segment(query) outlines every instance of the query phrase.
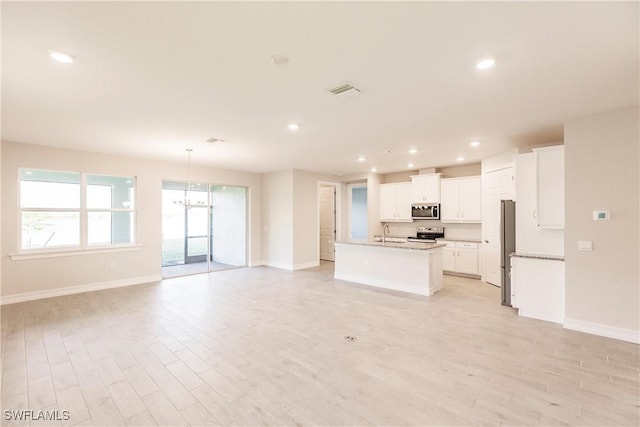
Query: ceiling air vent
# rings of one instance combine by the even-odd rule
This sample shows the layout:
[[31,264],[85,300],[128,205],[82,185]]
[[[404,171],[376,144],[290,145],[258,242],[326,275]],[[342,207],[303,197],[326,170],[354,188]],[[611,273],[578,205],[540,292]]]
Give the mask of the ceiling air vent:
[[225,142],[224,140],[216,138],[208,138],[206,141],[206,142],[214,144],[216,143],[220,143]]
[[345,82],[328,89],[328,91],[334,94],[335,95],[341,95],[349,93],[353,93],[354,92],[359,94],[360,90],[352,85],[352,84],[348,82]]

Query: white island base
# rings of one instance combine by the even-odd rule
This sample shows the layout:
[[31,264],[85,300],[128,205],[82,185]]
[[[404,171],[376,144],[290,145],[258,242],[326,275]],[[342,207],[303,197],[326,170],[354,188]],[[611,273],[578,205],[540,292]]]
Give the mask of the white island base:
[[335,278],[342,280],[399,291],[428,296],[432,295],[443,287],[442,255],[442,245],[425,243],[370,243],[335,242]]

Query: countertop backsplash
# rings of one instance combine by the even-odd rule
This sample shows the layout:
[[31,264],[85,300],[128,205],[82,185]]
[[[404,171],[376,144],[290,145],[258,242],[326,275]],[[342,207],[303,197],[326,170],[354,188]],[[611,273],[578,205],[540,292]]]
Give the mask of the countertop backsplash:
[[399,236],[415,236],[417,227],[444,227],[445,231],[445,238],[481,240],[482,236],[481,228],[481,224],[469,224],[441,223],[440,221],[432,220],[422,220],[409,223],[386,223],[389,227],[390,235]]

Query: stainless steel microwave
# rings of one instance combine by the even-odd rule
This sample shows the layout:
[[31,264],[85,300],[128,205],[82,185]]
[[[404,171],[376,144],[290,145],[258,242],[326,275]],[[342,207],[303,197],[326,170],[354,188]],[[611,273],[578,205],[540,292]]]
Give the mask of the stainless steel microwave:
[[436,203],[415,203],[411,205],[412,215],[413,220],[440,220],[440,204]]

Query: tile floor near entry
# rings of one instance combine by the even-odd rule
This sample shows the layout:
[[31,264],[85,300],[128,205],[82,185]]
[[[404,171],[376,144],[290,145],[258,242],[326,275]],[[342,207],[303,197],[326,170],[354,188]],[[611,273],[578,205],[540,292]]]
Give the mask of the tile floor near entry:
[[[517,317],[512,310],[499,305],[499,289],[474,280],[446,276],[444,290],[430,298],[388,293],[332,279],[332,263],[324,263],[320,268],[291,272],[264,267],[238,269],[168,280],[164,282],[2,306],[2,409],[70,410],[71,419],[61,424],[104,425],[504,425],[639,425],[639,345],[568,331],[558,325]],[[357,340],[349,343],[344,336],[355,336]],[[24,424],[6,421],[2,425]]]

